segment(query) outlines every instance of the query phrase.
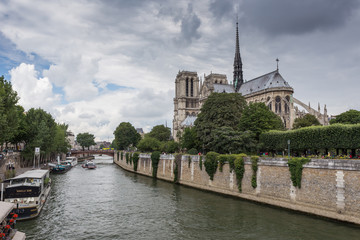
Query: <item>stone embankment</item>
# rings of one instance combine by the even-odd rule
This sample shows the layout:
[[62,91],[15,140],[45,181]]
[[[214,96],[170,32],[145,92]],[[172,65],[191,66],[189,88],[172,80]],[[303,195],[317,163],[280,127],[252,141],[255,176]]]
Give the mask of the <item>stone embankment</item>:
[[[241,184],[243,192],[239,192],[235,173],[230,171],[229,164],[224,164],[222,173],[218,169],[211,182],[203,164],[201,169],[199,163],[199,156],[182,156],[181,160],[178,164],[178,182],[183,185],[214,192],[233,196],[258,202],[316,215],[337,220],[360,224],[360,161],[356,160],[335,160],[313,159],[308,163],[304,165],[301,184],[301,188],[294,187],[290,178],[290,172],[287,163],[287,159],[279,158],[260,158],[258,162],[258,169],[256,175],[257,183],[257,187],[253,188],[251,182],[253,173],[250,159],[245,160],[245,172]],[[157,178],[172,182],[174,179],[175,157],[171,155],[162,155],[159,162],[157,173]],[[152,176],[152,168],[151,159],[149,154],[140,154],[140,158],[138,162],[137,173],[148,176]],[[125,156],[121,159],[121,155],[114,153],[114,162],[122,168],[128,171],[135,172],[133,165],[125,162]]]

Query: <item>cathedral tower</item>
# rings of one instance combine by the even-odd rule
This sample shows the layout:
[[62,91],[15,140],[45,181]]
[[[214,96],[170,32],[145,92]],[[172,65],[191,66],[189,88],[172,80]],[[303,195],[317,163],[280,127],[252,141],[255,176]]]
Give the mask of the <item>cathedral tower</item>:
[[237,92],[238,92],[240,88],[240,87],[243,83],[243,79],[242,62],[240,54],[239,43],[238,22],[237,21],[236,26],[236,45],[234,61],[233,81],[233,85],[236,93]]
[[199,103],[199,94],[200,96],[199,87],[199,78],[196,72],[182,71],[177,74],[175,82],[175,89],[174,108],[173,131],[173,138],[178,141],[178,133],[183,131],[184,127],[193,125],[192,124],[200,110]]

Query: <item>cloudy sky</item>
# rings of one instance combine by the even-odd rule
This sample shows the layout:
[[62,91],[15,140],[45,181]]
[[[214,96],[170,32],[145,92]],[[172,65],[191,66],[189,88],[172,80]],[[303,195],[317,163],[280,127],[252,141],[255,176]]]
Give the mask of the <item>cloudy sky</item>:
[[245,80],[249,80],[277,69],[275,58],[280,58],[279,71],[295,90],[294,97],[317,108],[318,103],[327,105],[329,115],[335,115],[350,109],[360,110],[360,96],[357,92],[360,88],[360,0],[304,0],[300,1],[278,0],[226,0],[174,1],[86,0],[31,0],[0,0],[0,75],[11,81],[20,98],[19,102],[26,110],[39,107],[51,113],[58,123],[68,123],[73,133],[89,132],[95,135],[97,140],[112,140],[115,128],[122,122],[130,122],[135,127],[150,131],[153,126],[166,123],[171,127],[173,115],[174,80],[179,70],[197,71],[200,77],[211,72],[226,74],[231,82],[235,45],[235,30],[237,15],[239,20],[240,45]]

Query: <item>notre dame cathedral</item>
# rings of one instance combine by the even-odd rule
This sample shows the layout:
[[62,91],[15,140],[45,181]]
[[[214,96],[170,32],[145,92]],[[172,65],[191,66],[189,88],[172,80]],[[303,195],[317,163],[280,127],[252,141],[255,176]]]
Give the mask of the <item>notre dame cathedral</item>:
[[[275,113],[281,118],[286,128],[291,129],[295,119],[309,113],[315,116],[322,125],[329,125],[326,106],[325,104],[323,115],[320,111],[320,104],[317,111],[307,105],[293,97],[294,90],[289,84],[281,75],[278,68],[274,71],[244,82],[243,78],[242,63],[240,52],[239,44],[238,23],[236,23],[236,42],[234,62],[233,83],[229,85],[226,75],[213,73],[204,76],[204,80],[200,81],[197,72],[182,71],[177,74],[175,81],[174,116],[173,123],[173,136],[175,140],[178,140],[179,133],[183,132],[184,128],[193,126],[194,123],[203,103],[212,92],[239,93],[243,95],[248,103],[255,102],[263,102]],[[298,107],[301,106],[304,110],[300,111]]]

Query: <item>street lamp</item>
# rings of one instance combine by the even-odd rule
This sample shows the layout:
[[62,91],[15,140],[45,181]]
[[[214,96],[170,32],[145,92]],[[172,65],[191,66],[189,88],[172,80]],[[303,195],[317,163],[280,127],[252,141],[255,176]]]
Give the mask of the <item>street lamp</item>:
[[288,157],[290,160],[290,140],[287,141],[288,145]]

